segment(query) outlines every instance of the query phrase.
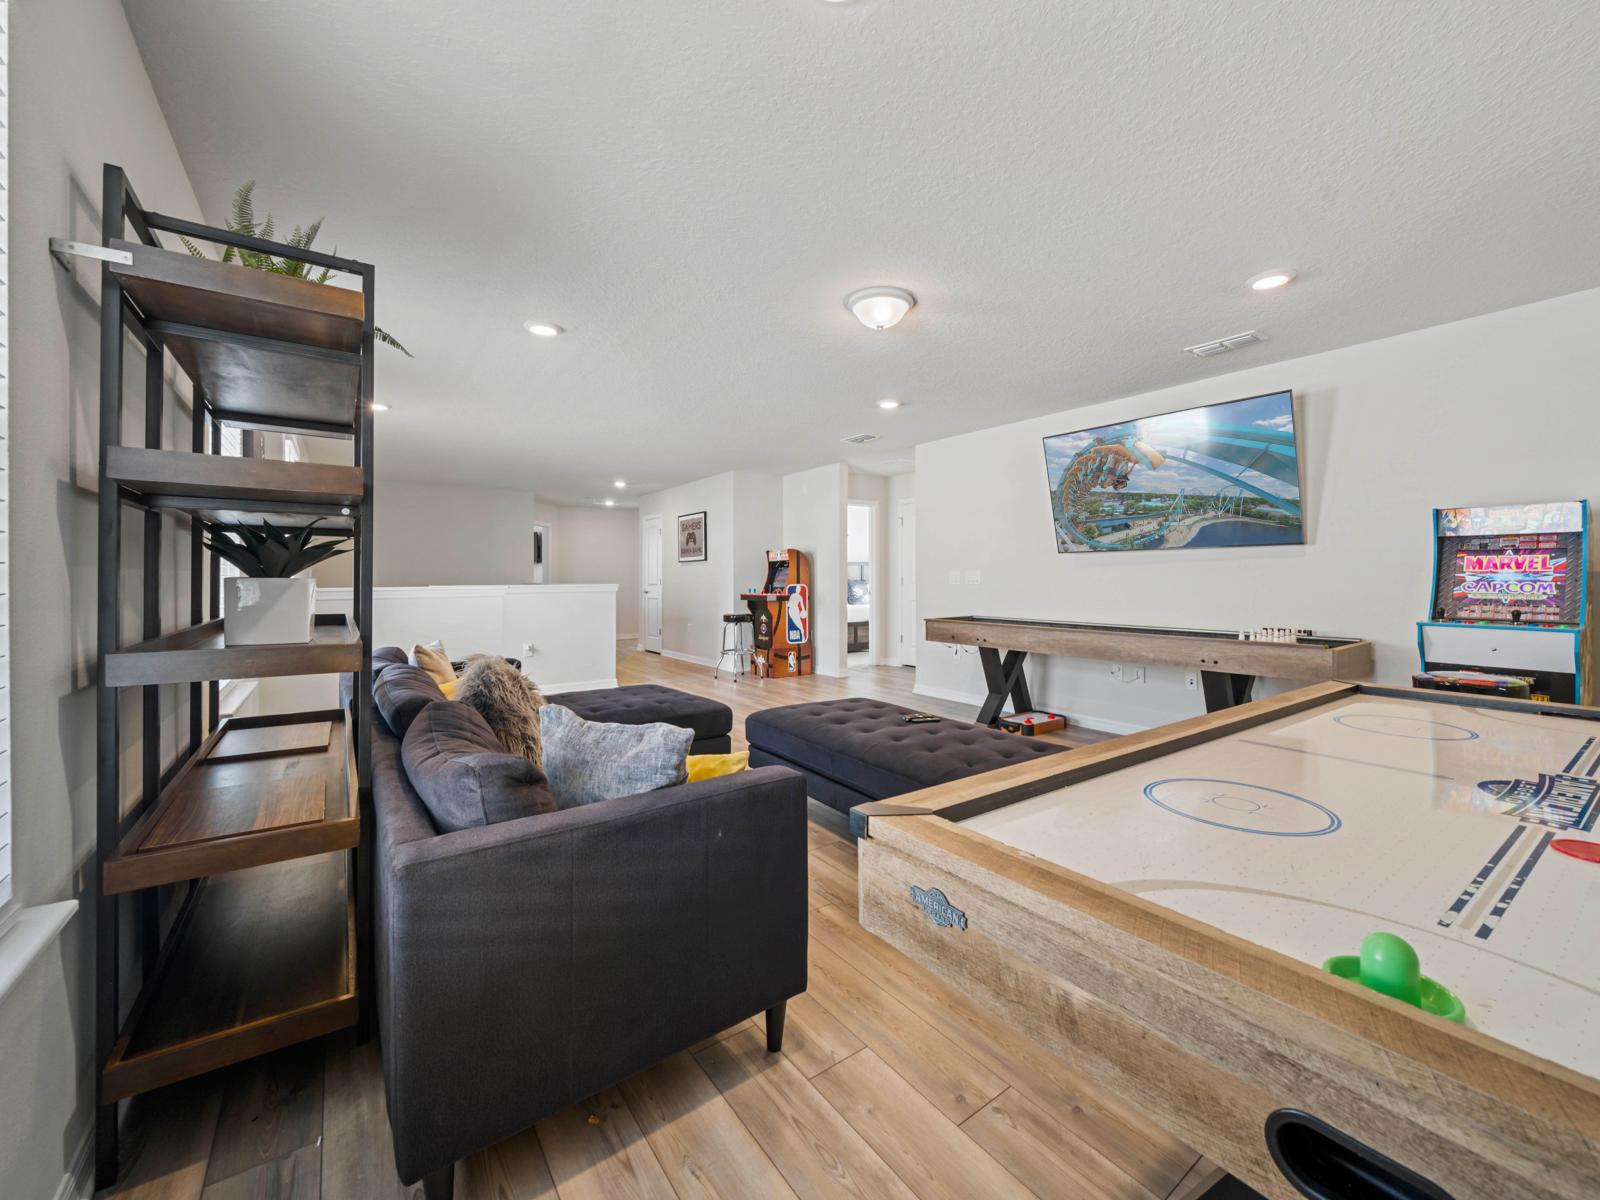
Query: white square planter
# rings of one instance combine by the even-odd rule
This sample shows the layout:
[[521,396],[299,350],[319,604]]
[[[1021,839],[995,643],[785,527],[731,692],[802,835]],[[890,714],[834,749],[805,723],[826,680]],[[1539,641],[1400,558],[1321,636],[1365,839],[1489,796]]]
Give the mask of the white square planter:
[[315,598],[315,581],[308,577],[283,579],[234,577],[225,581],[224,645],[303,644],[311,640]]

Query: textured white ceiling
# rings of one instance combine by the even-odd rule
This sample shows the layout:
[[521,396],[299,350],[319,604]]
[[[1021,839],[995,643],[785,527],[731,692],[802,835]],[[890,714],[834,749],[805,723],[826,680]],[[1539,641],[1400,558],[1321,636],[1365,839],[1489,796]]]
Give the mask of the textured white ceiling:
[[[1347,344],[1600,284],[1600,7],[1591,0],[1365,0],[1073,0],[635,0],[394,0],[124,0],[197,194],[214,218],[245,177],[284,224],[326,215],[324,245],[378,264],[379,320],[417,355],[380,357],[380,474],[526,487],[568,501],[605,495],[618,474],[643,490],[740,466],[792,470],[839,459],[883,470],[918,441]],[[898,329],[869,333],[841,307],[845,292],[879,282],[912,288],[921,303]],[[1205,363],[1180,348],[1254,326],[1270,341]],[[1299,268],[1300,280],[1280,294],[1249,293],[1246,278],[1281,263]],[[567,337],[535,340],[521,326],[531,316],[567,326]],[[860,452],[838,440],[865,430],[884,439]],[[884,415],[874,401],[891,394],[907,407]]]

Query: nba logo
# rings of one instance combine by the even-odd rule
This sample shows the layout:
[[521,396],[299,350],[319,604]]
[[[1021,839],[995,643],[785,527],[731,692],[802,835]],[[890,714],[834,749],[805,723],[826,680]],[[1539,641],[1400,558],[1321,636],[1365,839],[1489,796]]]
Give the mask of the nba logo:
[[808,588],[801,584],[794,584],[787,587],[786,620],[786,629],[787,641],[792,645],[803,645],[809,642],[809,621]]

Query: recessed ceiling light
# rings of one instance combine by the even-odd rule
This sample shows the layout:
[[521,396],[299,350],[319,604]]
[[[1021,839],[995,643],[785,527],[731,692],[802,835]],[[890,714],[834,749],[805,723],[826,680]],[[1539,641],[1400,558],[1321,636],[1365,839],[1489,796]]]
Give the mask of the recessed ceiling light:
[[378,413],[390,411],[390,407],[387,403],[373,402],[370,406],[371,412]]
[[892,411],[901,407],[901,401],[893,398],[884,398],[877,401],[877,406],[881,409],[887,411]]
[[845,306],[868,328],[882,330],[896,325],[916,303],[914,295],[903,288],[882,286],[875,286],[854,291],[845,298]]
[[613,487],[617,489],[622,489],[626,488],[627,484],[626,480],[620,478],[613,481]]
[[1263,272],[1251,278],[1248,283],[1253,290],[1260,291],[1274,290],[1287,285],[1296,278],[1296,272],[1289,268],[1283,268]]
[[611,498],[607,498],[603,501],[603,505],[607,507],[611,507],[615,506],[615,500]]
[[532,334],[539,337],[552,338],[565,332],[564,328],[558,325],[530,320],[525,323],[525,328]]

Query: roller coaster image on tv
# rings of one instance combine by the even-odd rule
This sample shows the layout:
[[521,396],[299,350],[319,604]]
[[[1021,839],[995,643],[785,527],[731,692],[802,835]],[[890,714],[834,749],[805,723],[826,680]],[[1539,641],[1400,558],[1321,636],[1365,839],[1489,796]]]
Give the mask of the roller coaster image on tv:
[[1303,543],[1299,463],[1291,392],[1281,392],[1044,438],[1044,448],[1057,547],[1059,553]]

